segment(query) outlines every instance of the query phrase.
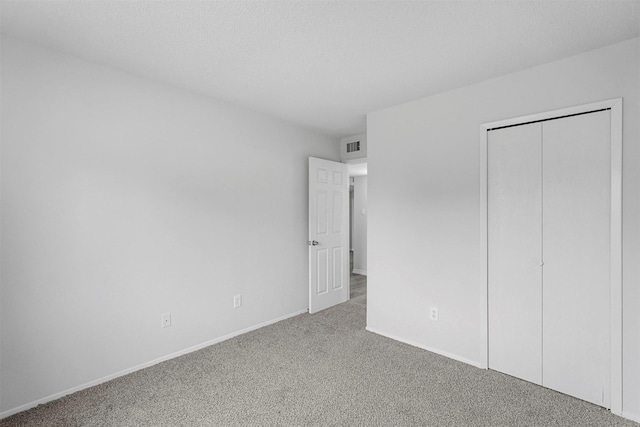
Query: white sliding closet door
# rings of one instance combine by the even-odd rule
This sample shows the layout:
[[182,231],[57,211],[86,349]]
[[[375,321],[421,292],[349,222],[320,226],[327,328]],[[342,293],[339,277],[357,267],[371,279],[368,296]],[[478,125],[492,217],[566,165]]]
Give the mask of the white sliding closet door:
[[490,250],[488,259],[489,353],[489,368],[538,384],[542,384],[542,300],[541,245],[542,233],[541,164],[541,123],[520,126],[491,131],[488,137],[488,242]]
[[543,385],[562,392],[605,407],[610,407],[609,375],[610,303],[610,187],[610,111],[602,111],[543,122],[543,249],[544,253],[543,290]]

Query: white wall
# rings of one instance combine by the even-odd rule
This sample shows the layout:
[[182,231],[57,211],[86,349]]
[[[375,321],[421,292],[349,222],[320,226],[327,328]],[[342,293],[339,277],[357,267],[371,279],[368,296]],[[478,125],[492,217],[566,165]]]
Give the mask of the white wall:
[[352,245],[354,252],[353,272],[359,274],[367,274],[367,216],[368,212],[367,203],[367,176],[356,176],[354,179],[354,208],[353,216]]
[[[307,156],[339,159],[339,142],[261,115],[15,40],[2,39],[1,328],[1,411],[5,416],[36,401],[192,347],[308,308],[307,189]],[[161,314],[171,311],[173,326],[161,329]],[[232,309],[233,295],[243,294],[243,307]]]
[[[368,328],[381,333],[473,363],[480,361],[480,315],[479,130],[482,123],[619,97],[624,97],[623,136],[623,274],[624,386],[623,409],[625,416],[640,420],[640,128],[640,41],[636,39],[370,114],[368,118],[368,163],[375,173],[370,174],[369,211]],[[429,306],[439,306],[439,321],[429,321]]]

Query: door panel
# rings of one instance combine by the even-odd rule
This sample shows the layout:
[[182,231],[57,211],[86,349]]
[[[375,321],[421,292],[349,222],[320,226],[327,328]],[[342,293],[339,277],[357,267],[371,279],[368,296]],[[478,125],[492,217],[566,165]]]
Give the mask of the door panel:
[[559,391],[605,407],[610,407],[609,387],[610,273],[610,111],[587,114],[543,122],[543,218],[544,266],[543,319],[543,362],[544,370],[543,385]]
[[489,368],[538,384],[542,383],[542,307],[541,236],[542,232],[541,165],[541,123],[520,126],[490,131],[488,137],[488,248]]
[[322,295],[328,292],[329,288],[329,278],[328,274],[329,270],[328,261],[328,249],[318,249],[316,252],[316,295]]
[[333,268],[334,274],[334,278],[333,285],[334,289],[341,289],[344,285],[344,265],[343,260],[344,260],[342,247],[333,247],[333,258],[334,264]]
[[[332,232],[335,234],[339,234],[343,232],[343,223],[344,221],[343,214],[344,204],[343,206],[344,195],[344,191],[333,191],[332,219]],[[341,186],[343,184],[335,184]]]
[[317,190],[315,194],[316,200],[316,216],[317,220],[316,225],[316,236],[326,236],[328,228],[327,225],[328,220],[327,209],[328,209],[327,192],[324,190]]
[[309,242],[314,244],[309,244],[309,312],[314,313],[347,300],[349,296],[349,273],[347,268],[348,262],[349,227],[348,218],[348,200],[349,194],[347,174],[347,166],[341,163],[309,157]]

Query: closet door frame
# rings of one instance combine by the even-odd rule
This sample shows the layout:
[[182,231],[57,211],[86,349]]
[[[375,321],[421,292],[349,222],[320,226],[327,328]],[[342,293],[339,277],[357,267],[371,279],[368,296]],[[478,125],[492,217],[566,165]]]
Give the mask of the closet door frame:
[[617,415],[622,415],[622,198],[622,97],[593,103],[482,124],[480,128],[480,214],[481,234],[480,238],[481,334],[480,368],[488,369],[488,357],[489,353],[488,332],[489,315],[488,308],[488,190],[488,152],[487,147],[489,130],[502,127],[519,125],[606,109],[610,109],[611,127],[611,189],[610,258],[610,396],[611,412]]

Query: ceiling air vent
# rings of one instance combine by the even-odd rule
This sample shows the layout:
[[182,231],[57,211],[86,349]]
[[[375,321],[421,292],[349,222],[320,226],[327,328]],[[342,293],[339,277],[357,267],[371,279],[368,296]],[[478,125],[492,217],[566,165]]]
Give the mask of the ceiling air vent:
[[347,143],[346,148],[347,153],[357,152],[360,151],[360,141],[355,141],[353,142]]

